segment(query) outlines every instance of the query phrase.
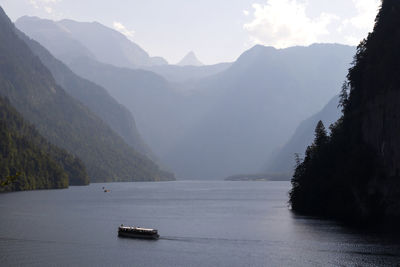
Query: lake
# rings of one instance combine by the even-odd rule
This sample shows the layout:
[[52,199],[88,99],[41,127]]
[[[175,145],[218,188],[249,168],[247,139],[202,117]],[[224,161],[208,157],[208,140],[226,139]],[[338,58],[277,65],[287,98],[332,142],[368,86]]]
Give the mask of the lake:
[[[333,222],[292,215],[287,205],[290,182],[216,182],[179,181],[156,183],[124,183],[94,184],[84,187],[73,187],[63,190],[34,191],[0,194],[0,264],[6,266],[22,265],[37,266],[221,266],[344,266],[390,266],[400,263],[400,246],[396,239],[378,235],[361,233],[341,226]],[[117,229],[120,224],[157,228],[161,238],[157,241],[117,238]],[[111,191],[104,194],[103,186]]]

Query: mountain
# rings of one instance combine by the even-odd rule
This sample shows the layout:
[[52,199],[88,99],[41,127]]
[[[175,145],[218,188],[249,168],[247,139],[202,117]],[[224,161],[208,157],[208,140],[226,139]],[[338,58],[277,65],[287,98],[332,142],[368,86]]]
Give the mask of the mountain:
[[[117,67],[113,65],[100,62],[94,57],[82,56],[83,52],[72,53],[66,57],[59,57],[74,73],[68,70],[59,62],[43,51],[38,44],[28,40],[27,42],[31,48],[51,70],[57,82],[64,87],[73,96],[81,101],[106,122],[130,144],[140,152],[153,159],[157,159],[157,153],[160,147],[159,142],[153,140],[154,134],[161,136],[160,127],[168,124],[169,118],[164,116],[159,106],[167,104],[164,100],[165,96],[163,92],[167,94],[173,93],[168,82],[160,76],[148,71]],[[23,17],[17,21],[17,25],[29,36],[34,38],[47,48],[55,52],[63,51],[62,42],[48,37],[46,28],[40,29],[44,25],[51,24],[57,29],[59,38],[65,38],[69,36],[60,31],[58,23],[37,18]],[[142,134],[138,135],[133,118],[121,107],[117,107],[116,103],[112,104],[113,100],[107,99],[109,93],[128,108],[135,116],[136,122]],[[152,141],[152,150],[144,144]],[[75,73],[89,80],[83,80],[74,74]],[[170,135],[161,137],[165,142]],[[95,83],[107,89],[107,93]],[[145,138],[145,142],[141,140],[141,136]],[[151,121],[154,117],[157,121]],[[152,66],[162,68],[163,66]],[[152,154],[151,150],[157,152]]]
[[137,129],[135,121],[128,109],[121,105],[107,93],[105,89],[93,83],[78,76],[74,73],[65,65],[60,61],[55,58],[43,47],[38,43],[20,32],[17,32],[20,38],[24,40],[33,52],[39,57],[42,62],[50,71],[56,82],[69,94],[80,101],[90,109],[94,113],[105,122],[117,133],[124,139],[124,141],[137,151],[152,159],[156,158],[149,148],[144,142]]
[[265,47],[257,46],[243,54],[238,60],[225,70],[203,78],[176,84],[172,84],[155,74],[150,72],[120,68],[96,63],[87,59],[77,60],[69,65],[74,72],[106,88],[109,93],[133,112],[145,139],[161,160],[182,178],[202,179],[220,178],[239,173],[258,173],[265,165],[265,160],[289,139],[301,121],[315,113],[337,93],[337,89],[342,83],[352,55],[355,51],[353,47],[337,45],[314,45],[309,47],[298,47],[281,50]]
[[140,66],[163,65],[167,63],[162,57],[150,57],[147,52],[119,32],[103,25],[97,22],[78,22],[71,20],[54,21],[25,16],[20,18],[16,22],[16,26],[23,32],[43,45],[57,58],[65,62],[77,58],[85,56],[96,59],[101,62],[117,66],[135,68]]
[[181,61],[176,64],[179,66],[201,66],[204,64],[200,62],[193,51],[190,51]]
[[338,219],[362,226],[375,225],[382,226],[386,229],[392,225],[397,232],[400,219],[400,139],[399,135],[400,125],[400,119],[398,115],[400,111],[400,70],[399,66],[400,54],[397,52],[400,44],[400,2],[395,0],[383,0],[381,8],[377,16],[373,32],[358,46],[353,65],[349,70],[346,83],[343,87],[340,100],[343,110],[343,115],[330,130],[332,134],[328,135],[322,123],[318,123],[313,144],[307,148],[304,160],[299,161],[292,180],[292,189],[290,193],[290,202],[293,210],[302,213],[329,217]]
[[192,66],[163,65],[157,66],[152,66],[142,69],[148,70],[157,74],[161,76],[170,82],[175,83],[185,83],[184,87],[191,87],[192,82],[198,80],[211,76],[212,76],[228,69],[232,64],[230,63],[220,63],[214,65]]
[[339,107],[338,109],[339,101],[339,96],[335,96],[323,109],[316,114],[305,120],[298,126],[295,132],[288,142],[272,156],[267,164],[266,171],[268,173],[287,173],[292,174],[295,167],[295,154],[299,154],[301,158],[308,145],[312,143],[314,130],[319,121],[322,121],[326,125],[330,125],[338,120],[341,114]]
[[164,161],[181,177],[189,177],[198,179],[227,177],[236,174],[264,172],[265,161],[275,151],[287,141],[301,121],[315,113],[322,108],[321,103],[326,103],[337,93],[337,89],[342,83],[354,51],[353,47],[338,45],[313,45],[308,47],[296,47],[278,50],[270,47],[256,46],[242,54],[227,70],[196,82],[186,101],[190,103],[185,112],[191,114],[191,109],[197,109],[201,114],[196,116],[199,120],[185,134],[173,149],[167,152]]
[[58,188],[66,188],[69,184],[73,185],[88,184],[88,177],[84,166],[79,159],[69,154],[65,151],[51,144],[40,135],[33,126],[26,122],[22,117],[10,104],[6,99],[0,97],[0,164],[1,180],[0,191],[13,191]]
[[2,57],[0,68],[0,94],[7,97],[12,105],[29,121],[34,124],[40,134],[52,143],[81,158],[87,168],[91,181],[129,181],[158,180],[173,179],[172,175],[159,170],[158,166],[144,156],[135,151],[130,147],[105,123],[80,102],[70,96],[56,83],[49,70],[44,66],[40,60],[16,34],[16,29],[1,8],[0,13],[0,50]]
[[67,61],[77,58],[87,57],[88,58],[96,58],[93,53],[73,36],[70,31],[61,25],[54,22],[54,21],[43,19],[36,17],[30,17],[24,16],[17,20],[15,24],[18,28],[29,35],[33,39],[38,41],[42,44],[55,56],[60,59]]
[[73,72],[105,88],[109,94],[135,114],[136,122],[145,141],[159,158],[161,162],[169,167],[182,178],[203,179],[221,178],[236,174],[251,173],[259,173],[265,171],[265,161],[287,142],[301,122],[319,111],[335,95],[342,84],[354,53],[355,47],[332,44],[315,44],[308,47],[294,47],[286,49],[275,49],[270,47],[256,46],[242,54],[235,63],[213,66],[162,66],[145,68],[149,71],[119,67],[99,62],[92,58],[71,56],[74,60],[65,62]]
[[[38,42],[49,50],[53,56],[68,65],[76,60],[87,58],[120,67],[137,68],[145,69],[156,73],[173,82],[179,82],[201,78],[218,73],[226,69],[231,64],[227,63],[223,63],[210,66],[184,66],[168,65],[167,61],[160,57],[152,57],[149,62],[147,53],[142,49],[127,39],[119,33],[98,23],[89,23],[77,22],[70,20],[54,21],[33,17],[23,16],[16,21],[16,26],[27,35]],[[96,44],[92,31],[92,27],[97,29],[98,35],[97,39],[105,38]],[[133,48],[118,50],[117,48],[131,45]],[[98,46],[100,43],[104,46],[110,46],[106,49],[102,50]],[[128,57],[124,54],[131,50],[132,56]],[[117,41],[124,44],[118,46]],[[109,40],[106,45],[104,40]]]
[[176,113],[181,112],[180,104],[182,96],[172,88],[170,84],[162,77],[152,72],[138,69],[121,68],[91,60],[83,58],[68,65],[75,73],[102,86],[107,89],[109,93],[130,110],[134,114],[138,126],[146,143],[150,145],[152,151],[159,156],[177,141],[180,136],[180,115]]

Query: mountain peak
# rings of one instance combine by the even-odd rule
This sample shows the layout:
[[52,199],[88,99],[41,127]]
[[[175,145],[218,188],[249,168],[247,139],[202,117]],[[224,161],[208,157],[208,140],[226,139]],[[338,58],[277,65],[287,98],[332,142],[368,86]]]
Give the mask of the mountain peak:
[[204,65],[203,63],[198,60],[200,59],[198,59],[193,51],[190,51],[181,61],[177,63],[177,65],[182,66],[200,66]]

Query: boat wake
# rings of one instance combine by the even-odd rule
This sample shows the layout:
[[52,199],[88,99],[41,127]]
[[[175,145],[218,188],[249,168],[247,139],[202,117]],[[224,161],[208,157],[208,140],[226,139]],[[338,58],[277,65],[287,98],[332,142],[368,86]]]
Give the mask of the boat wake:
[[164,240],[182,242],[186,242],[207,243],[214,242],[235,243],[259,243],[268,242],[264,240],[259,240],[239,239],[231,239],[223,238],[203,237],[187,237],[167,236],[162,236],[158,239],[160,240]]

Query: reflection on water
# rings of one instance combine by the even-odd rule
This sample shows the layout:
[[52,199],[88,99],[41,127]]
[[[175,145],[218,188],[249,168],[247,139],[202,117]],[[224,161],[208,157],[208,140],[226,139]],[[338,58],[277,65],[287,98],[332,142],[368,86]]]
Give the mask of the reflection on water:
[[[196,182],[183,181],[160,183],[115,183],[106,185],[110,192],[104,194],[103,184],[93,184],[87,187],[73,187],[69,189],[13,193],[0,195],[0,262],[4,265],[75,265],[88,266],[115,265],[138,266],[293,266],[328,265],[391,266],[400,262],[400,247],[396,239],[379,235],[361,233],[343,227],[336,223],[292,214],[287,208],[287,193],[291,184],[286,182]],[[117,238],[117,227],[121,224],[158,228],[161,238],[157,241]]]

